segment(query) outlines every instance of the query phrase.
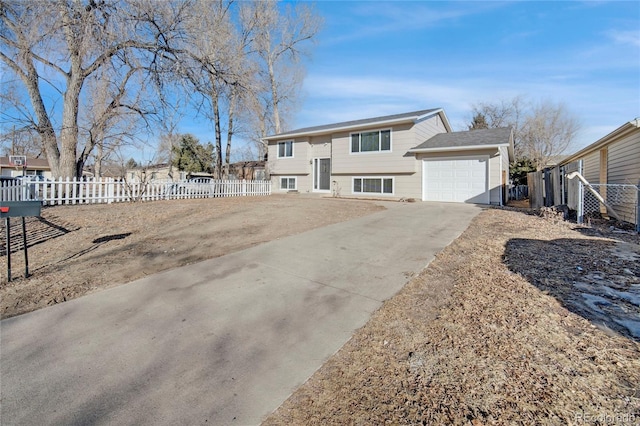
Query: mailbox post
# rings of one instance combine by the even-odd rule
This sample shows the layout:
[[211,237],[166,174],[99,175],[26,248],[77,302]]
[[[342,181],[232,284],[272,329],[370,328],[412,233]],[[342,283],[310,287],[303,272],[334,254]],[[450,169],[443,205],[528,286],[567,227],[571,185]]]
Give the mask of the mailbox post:
[[11,282],[11,248],[10,217],[20,217],[22,221],[23,247],[25,262],[25,278],[29,277],[27,241],[26,232],[26,224],[25,217],[30,216],[40,216],[41,210],[42,202],[38,200],[28,200],[23,201],[0,201],[0,218],[5,218],[6,242],[7,266],[7,280]]

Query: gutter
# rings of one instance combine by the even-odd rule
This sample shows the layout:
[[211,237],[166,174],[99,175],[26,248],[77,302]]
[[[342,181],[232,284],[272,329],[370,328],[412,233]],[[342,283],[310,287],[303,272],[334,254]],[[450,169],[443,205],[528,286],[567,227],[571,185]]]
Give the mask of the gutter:
[[421,153],[458,151],[479,150],[493,149],[497,149],[504,146],[508,147],[510,144],[496,144],[492,145],[479,145],[456,147],[447,147],[425,148],[412,148],[406,152],[413,153]]
[[626,123],[621,126],[598,140],[592,144],[569,156],[559,163],[559,165],[565,165],[572,162],[581,157],[591,152],[595,151],[604,145],[610,143],[614,139],[620,136],[626,132],[635,129],[640,128],[640,117],[632,120]]

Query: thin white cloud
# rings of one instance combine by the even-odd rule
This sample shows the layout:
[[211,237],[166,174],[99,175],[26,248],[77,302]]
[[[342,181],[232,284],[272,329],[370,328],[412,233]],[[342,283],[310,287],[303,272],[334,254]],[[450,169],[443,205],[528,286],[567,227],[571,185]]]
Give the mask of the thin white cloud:
[[460,3],[452,2],[443,8],[444,3],[438,3],[438,8],[426,2],[412,2],[409,7],[406,2],[373,2],[355,3],[348,14],[351,18],[348,22],[344,19],[341,23],[341,34],[327,34],[324,39],[324,43],[330,45],[361,39],[366,39],[383,34],[421,30],[431,28],[447,22],[456,20],[464,17],[486,12],[491,9],[502,7],[503,2],[492,2]]
[[640,30],[626,30],[628,31],[620,30],[610,30],[605,34],[615,42],[621,44],[628,44],[636,47],[640,47]]

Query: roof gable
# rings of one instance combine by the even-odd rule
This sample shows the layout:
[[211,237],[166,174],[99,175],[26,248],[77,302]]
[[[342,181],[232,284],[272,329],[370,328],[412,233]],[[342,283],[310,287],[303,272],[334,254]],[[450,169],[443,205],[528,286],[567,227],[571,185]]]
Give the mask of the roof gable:
[[[279,139],[296,136],[325,134],[341,130],[354,130],[361,127],[388,124],[392,124],[405,122],[418,121],[430,115],[438,113],[445,114],[441,108],[428,109],[398,114],[341,122],[324,125],[301,128],[266,137],[265,140],[275,139]],[[449,128],[445,115],[445,126]]]

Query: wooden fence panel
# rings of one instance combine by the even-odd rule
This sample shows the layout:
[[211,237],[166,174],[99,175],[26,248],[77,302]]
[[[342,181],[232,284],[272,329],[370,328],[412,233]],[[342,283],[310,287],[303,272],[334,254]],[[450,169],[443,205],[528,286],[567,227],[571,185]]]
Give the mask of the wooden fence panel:
[[543,174],[542,170],[537,172],[532,172],[527,174],[527,181],[529,193],[530,207],[533,208],[539,208],[544,206],[544,196],[543,192],[544,188],[543,178]]

